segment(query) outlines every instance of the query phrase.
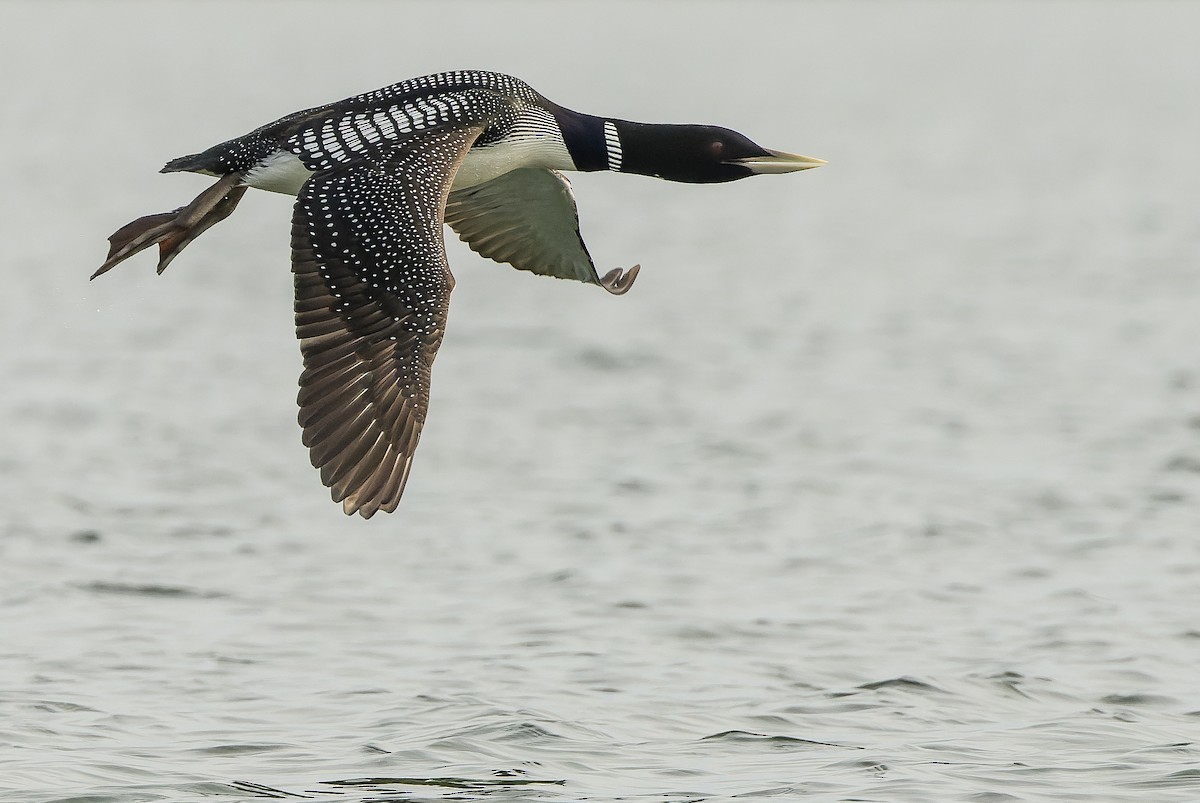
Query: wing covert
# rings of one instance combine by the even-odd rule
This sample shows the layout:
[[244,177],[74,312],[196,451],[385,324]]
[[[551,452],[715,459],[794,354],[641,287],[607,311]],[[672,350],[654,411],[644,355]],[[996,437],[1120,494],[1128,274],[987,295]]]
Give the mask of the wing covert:
[[485,257],[534,273],[601,285],[614,294],[626,293],[637,276],[638,265],[625,272],[618,268],[600,277],[580,234],[577,210],[570,183],[559,171],[542,168],[520,168],[483,183],[450,193],[445,212],[446,221],[470,248]]

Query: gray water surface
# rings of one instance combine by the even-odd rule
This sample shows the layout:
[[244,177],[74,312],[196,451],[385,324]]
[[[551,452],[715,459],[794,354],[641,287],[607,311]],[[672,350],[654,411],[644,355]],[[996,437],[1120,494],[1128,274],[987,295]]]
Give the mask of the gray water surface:
[[[1184,3],[386,3],[60,2],[0,4],[0,143],[6,153],[0,227],[0,797],[7,802],[255,801],[274,798],[352,801],[1200,800],[1200,213],[1200,6]],[[723,123],[771,147],[828,158],[821,171],[694,187],[629,176],[581,175],[575,181],[585,236],[600,267],[644,266],[628,297],[514,271],[450,244],[458,283],[422,446],[400,511],[365,521],[343,517],[308,464],[293,413],[300,359],[292,335],[287,198],[256,192],[158,277],[147,254],[88,284],[111,231],[133,218],[186,203],[208,179],[155,173],[161,164],[290,112],[423,73],[462,66],[511,71],[565,106],[636,120]]]

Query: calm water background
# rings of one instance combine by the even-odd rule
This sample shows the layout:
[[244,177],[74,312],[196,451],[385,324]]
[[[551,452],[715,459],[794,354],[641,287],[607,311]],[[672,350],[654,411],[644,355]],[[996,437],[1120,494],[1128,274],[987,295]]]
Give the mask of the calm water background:
[[[442,3],[8,2],[0,5],[0,141],[6,154],[0,220],[0,799],[10,801],[483,800],[1200,800],[1200,54],[1200,5],[1180,3]],[[146,255],[89,284],[113,228],[189,200],[208,180],[155,174],[161,164],[291,111],[437,69],[478,66],[515,73],[566,106],[633,119],[724,123],[774,147],[828,158],[823,170],[706,188],[602,174],[575,180],[585,235],[600,266],[644,265],[630,296],[517,273],[450,246],[458,287],[434,383],[434,406],[402,509],[367,522],[342,516],[308,465],[293,415],[299,357],[292,337],[287,198],[257,193],[157,278]]]

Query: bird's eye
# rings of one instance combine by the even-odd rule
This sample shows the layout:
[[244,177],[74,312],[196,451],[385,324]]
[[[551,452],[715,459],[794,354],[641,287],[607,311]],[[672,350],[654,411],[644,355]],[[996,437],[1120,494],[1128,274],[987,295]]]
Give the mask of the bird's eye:
[[720,140],[715,140],[711,142],[709,147],[711,155],[715,157],[720,157],[723,155],[725,148],[725,143]]

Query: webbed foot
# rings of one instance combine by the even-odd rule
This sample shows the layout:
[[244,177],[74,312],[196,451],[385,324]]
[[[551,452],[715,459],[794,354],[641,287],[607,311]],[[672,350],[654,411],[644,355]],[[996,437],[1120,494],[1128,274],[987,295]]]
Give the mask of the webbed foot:
[[207,229],[229,216],[234,210],[247,188],[237,184],[241,179],[241,173],[231,173],[222,178],[195,198],[190,204],[170,212],[151,215],[140,218],[120,228],[109,237],[110,248],[106,261],[89,279],[96,278],[131,256],[157,243],[160,251],[157,273],[162,273],[170,262],[189,244]]
[[619,268],[610,271],[600,278],[600,285],[609,292],[615,295],[625,294],[632,286],[640,269],[640,264],[632,267],[626,271]]

